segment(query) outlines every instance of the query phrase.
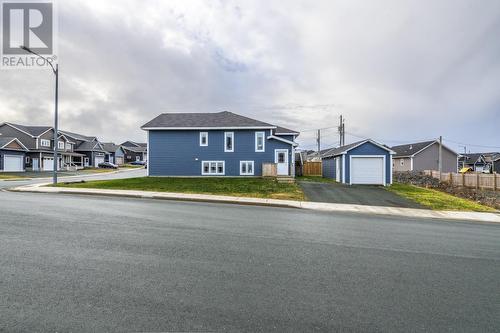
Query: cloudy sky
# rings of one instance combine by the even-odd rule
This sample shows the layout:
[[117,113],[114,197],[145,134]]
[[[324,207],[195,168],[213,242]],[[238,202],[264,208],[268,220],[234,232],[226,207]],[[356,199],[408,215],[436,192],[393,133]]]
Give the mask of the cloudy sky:
[[[347,143],[368,137],[390,145],[443,136],[446,144],[462,152],[464,142],[471,151],[500,151],[500,0],[478,0],[282,1],[125,1],[72,1],[58,1],[59,22],[58,53],[61,68],[60,107],[60,124],[64,129],[99,136],[103,141],[145,140],[145,133],[138,128],[157,114],[164,112],[214,112],[227,110],[302,131],[299,142],[303,148],[315,147],[314,129],[322,128],[323,147],[337,145],[338,139],[336,128],[340,113],[346,117]],[[1,70],[0,75],[0,120],[29,124],[52,124],[53,77],[43,70]]]

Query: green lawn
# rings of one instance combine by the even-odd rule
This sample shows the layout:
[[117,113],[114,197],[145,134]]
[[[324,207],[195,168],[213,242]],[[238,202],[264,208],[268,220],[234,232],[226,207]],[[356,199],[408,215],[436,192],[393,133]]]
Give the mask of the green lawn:
[[265,198],[297,200],[304,200],[304,194],[298,185],[294,183],[278,183],[275,179],[255,178],[179,178],[157,177],[142,177],[138,178],[121,179],[101,181],[94,181],[79,183],[59,184],[58,186],[64,187],[87,188],[134,190],[166,192],[193,193],[223,195]]
[[329,178],[325,178],[321,176],[299,176],[295,179],[297,179],[297,181],[317,182],[328,183],[334,183],[337,182],[333,179]]
[[479,204],[473,201],[461,198],[436,190],[404,184],[395,183],[386,189],[434,210],[472,211],[485,212],[495,212],[493,208]]

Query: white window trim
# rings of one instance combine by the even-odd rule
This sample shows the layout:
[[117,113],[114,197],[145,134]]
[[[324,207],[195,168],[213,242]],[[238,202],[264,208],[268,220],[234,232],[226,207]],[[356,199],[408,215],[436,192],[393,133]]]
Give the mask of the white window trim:
[[[202,175],[211,176],[224,176],[225,174],[225,161],[207,161],[203,160],[205,161],[201,161],[201,173]],[[204,164],[206,163],[210,163],[208,164],[214,163],[219,164],[217,163],[222,163],[223,171],[222,173],[217,172],[217,165],[216,168],[216,173],[211,173],[210,170],[210,165],[209,167],[209,171],[208,173],[204,172]]]
[[[234,152],[235,144],[234,132],[224,132],[224,152]],[[230,136],[232,137],[232,149],[227,149],[227,137]]]
[[[200,132],[199,143],[200,146],[208,146],[208,132]],[[206,136],[206,142],[204,145],[202,142],[202,137],[205,136]]]
[[[265,141],[266,139],[265,132],[255,132],[255,152],[265,152]],[[262,150],[259,150],[258,147],[258,139],[259,135],[262,135]]]
[[41,147],[50,147],[50,140],[45,139],[41,139],[40,142]]
[[[254,175],[255,171],[254,165],[254,161],[240,161],[240,175]],[[251,164],[252,168],[252,172],[250,174],[248,171],[248,165],[247,166],[247,172],[245,173],[242,172],[242,166],[244,163],[246,164]]]
[[64,141],[58,141],[58,149],[63,149],[63,150],[65,149],[65,145]]

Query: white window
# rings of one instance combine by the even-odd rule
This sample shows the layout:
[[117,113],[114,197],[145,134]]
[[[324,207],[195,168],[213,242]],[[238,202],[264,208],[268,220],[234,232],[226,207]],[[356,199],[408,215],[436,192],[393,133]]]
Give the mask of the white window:
[[240,175],[254,175],[254,161],[240,161]]
[[264,152],[265,150],[265,132],[256,132],[255,135],[255,151],[258,152]]
[[200,146],[208,146],[208,132],[200,132]]
[[26,164],[29,164],[30,162],[30,157],[28,156],[26,156],[25,161]]
[[225,132],[224,135],[224,151],[227,152],[234,152],[234,132]]
[[65,147],[65,143],[62,141],[58,141],[58,149],[64,149]]
[[404,159],[401,159],[400,161],[400,165],[403,166],[404,166]]
[[202,161],[202,175],[224,175],[225,173],[225,162],[223,161]]
[[136,161],[140,161],[140,156],[136,156]]
[[72,151],[72,144],[68,143],[66,143],[66,150],[71,151]]
[[44,147],[50,147],[50,140],[45,139],[41,139],[41,146]]

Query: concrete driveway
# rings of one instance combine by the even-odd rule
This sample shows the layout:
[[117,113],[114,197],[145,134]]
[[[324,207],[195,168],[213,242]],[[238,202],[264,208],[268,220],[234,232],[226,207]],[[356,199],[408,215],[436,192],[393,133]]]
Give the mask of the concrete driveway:
[[299,183],[309,201],[318,202],[367,205],[412,208],[425,208],[417,203],[413,202],[387,190],[382,186],[360,185],[347,185],[336,183],[325,183],[300,181]]

